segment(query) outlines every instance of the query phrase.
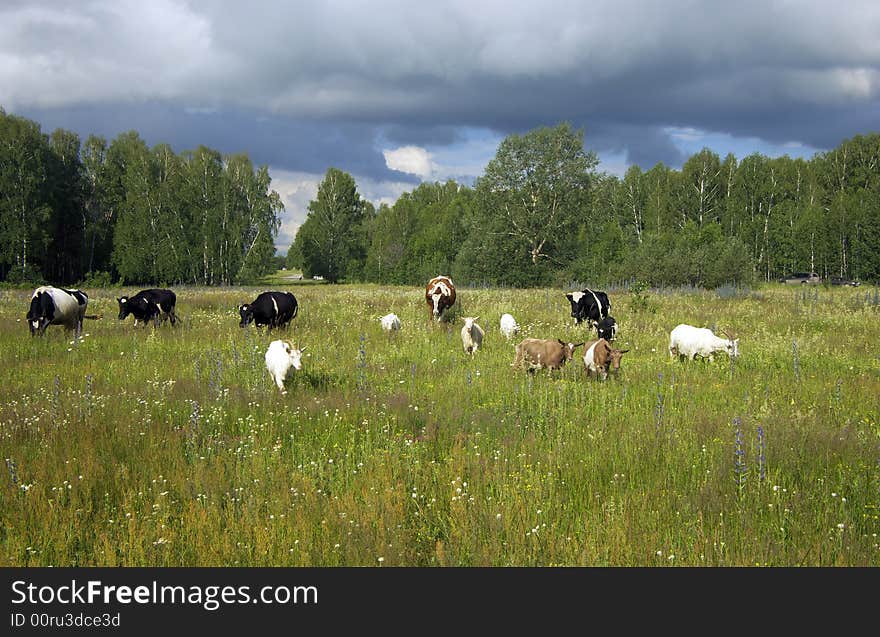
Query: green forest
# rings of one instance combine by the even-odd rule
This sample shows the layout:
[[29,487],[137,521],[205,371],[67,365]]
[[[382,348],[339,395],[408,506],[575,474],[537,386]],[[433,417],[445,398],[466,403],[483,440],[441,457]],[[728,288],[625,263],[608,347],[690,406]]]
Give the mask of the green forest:
[[[773,281],[793,271],[816,271],[824,278],[836,276],[870,282],[880,281],[880,133],[859,135],[809,159],[772,158],[756,153],[740,159],[705,149],[689,158],[679,170],[659,163],[647,171],[632,165],[622,178],[601,171],[597,154],[585,147],[585,132],[565,123],[506,137],[473,186],[452,181],[420,184],[391,205],[375,206],[359,194],[354,176],[330,166],[286,258],[287,266],[327,280],[418,285],[438,273],[451,274],[459,284],[519,287],[636,281],[652,286],[686,285],[703,287]],[[278,267],[275,245],[283,205],[265,166],[255,167],[246,154],[225,155],[204,146],[177,154],[165,143],[149,148],[136,131],[125,132],[110,142],[93,134],[82,143],[77,134],[59,128],[47,136],[36,122],[0,111],[0,280],[15,283],[46,281],[63,285],[81,282],[227,285],[254,281]]]
[[0,279],[15,283],[48,281],[59,285],[86,281],[99,286],[113,282],[218,285],[246,282],[276,269],[274,240],[280,227],[281,199],[272,191],[267,167],[255,168],[245,154],[227,156],[204,146],[177,155],[166,143],[149,148],[136,131],[124,132],[108,144],[104,138],[91,134],[83,144],[76,133],[59,128],[47,136],[34,121],[0,112]]
[[569,286],[576,282],[599,284],[636,281],[651,286],[692,286],[712,288],[722,285],[774,281],[794,271],[816,271],[824,278],[837,276],[871,282],[880,280],[880,134],[857,136],[809,160],[752,154],[740,160],[705,149],[689,158],[679,171],[659,163],[646,172],[633,165],[622,178],[601,172],[596,154],[584,148],[584,133],[565,123],[506,137],[472,188],[455,182],[425,183],[376,210],[358,195],[353,177],[330,168],[288,255],[288,265],[333,281],[344,280],[420,285],[438,273],[451,274],[457,282],[470,285],[531,286]]

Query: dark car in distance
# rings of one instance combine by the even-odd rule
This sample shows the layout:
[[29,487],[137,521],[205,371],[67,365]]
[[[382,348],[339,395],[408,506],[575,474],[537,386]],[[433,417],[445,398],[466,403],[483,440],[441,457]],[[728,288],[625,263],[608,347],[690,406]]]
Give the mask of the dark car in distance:
[[805,272],[793,273],[778,280],[780,283],[796,285],[794,284],[816,284],[821,283],[821,278],[817,273],[813,272],[808,273]]
[[845,286],[858,287],[861,283],[857,280],[840,277],[831,277],[830,282],[831,286]]

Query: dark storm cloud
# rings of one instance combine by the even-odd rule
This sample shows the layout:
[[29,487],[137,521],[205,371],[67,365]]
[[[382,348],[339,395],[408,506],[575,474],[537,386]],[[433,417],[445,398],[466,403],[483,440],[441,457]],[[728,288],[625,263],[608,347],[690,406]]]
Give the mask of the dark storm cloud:
[[413,3],[391,0],[366,3],[312,2],[217,2],[198,5],[171,0],[86,3],[5,3],[0,10],[0,102],[9,112],[37,113],[66,127],[64,117],[75,117],[80,131],[97,131],[114,121],[121,129],[136,128],[152,141],[169,141],[176,149],[202,143],[224,151],[246,150],[259,163],[274,163],[288,170],[322,172],[331,165],[379,179],[402,176],[386,168],[380,145],[438,147],[458,144],[463,129],[485,128],[500,136],[566,120],[586,130],[589,148],[622,154],[644,167],[662,161],[674,165],[683,159],[669,128],[688,128],[781,144],[791,142],[826,149],[853,135],[877,129],[880,79],[880,4],[872,1],[842,3],[765,1],[728,3],[603,1],[481,2],[477,12],[469,1]]
[[384,127],[382,131],[383,136],[389,143],[400,145],[413,144],[421,146],[451,145],[462,138],[459,129],[452,124],[438,125],[411,123],[399,123]]
[[330,166],[377,180],[389,179],[416,182],[416,178],[387,169],[381,153],[375,146],[377,127],[328,120],[297,121],[287,117],[233,108],[187,107],[161,102],[149,102],[136,104],[79,105],[70,107],[46,109],[26,108],[18,113],[39,122],[47,134],[57,127],[76,131],[83,140],[90,134],[101,135],[110,141],[122,132],[135,129],[150,146],[167,142],[178,152],[194,149],[200,145],[206,145],[225,154],[246,153],[254,163],[290,171],[323,174]]

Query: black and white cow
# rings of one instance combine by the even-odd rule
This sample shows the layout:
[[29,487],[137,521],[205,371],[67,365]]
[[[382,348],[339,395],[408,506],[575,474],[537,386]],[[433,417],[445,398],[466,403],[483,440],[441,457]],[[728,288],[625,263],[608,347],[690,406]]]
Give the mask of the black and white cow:
[[118,319],[123,320],[130,314],[134,316],[134,325],[141,321],[146,325],[151,319],[157,326],[162,320],[170,319],[172,326],[178,320],[175,312],[176,296],[172,290],[166,289],[147,289],[139,292],[132,297],[124,296],[117,298],[119,309]]
[[240,327],[244,327],[253,322],[256,327],[267,326],[269,330],[286,326],[298,314],[298,304],[294,295],[290,292],[268,291],[260,294],[253,302],[239,306],[239,313],[241,317]]
[[612,316],[607,316],[596,324],[597,334],[599,339],[604,339],[610,342],[615,339],[617,328],[616,320]]
[[571,315],[578,324],[586,320],[590,322],[594,327],[603,319],[607,318],[609,314],[611,306],[610,302],[606,293],[601,291],[594,291],[586,288],[579,292],[570,292],[565,295],[571,305]]
[[86,293],[79,290],[71,290],[49,286],[41,286],[36,289],[32,296],[29,310],[26,316],[31,335],[38,335],[42,336],[49,325],[63,325],[67,331],[74,330],[77,337],[80,335],[88,301],[88,297]]

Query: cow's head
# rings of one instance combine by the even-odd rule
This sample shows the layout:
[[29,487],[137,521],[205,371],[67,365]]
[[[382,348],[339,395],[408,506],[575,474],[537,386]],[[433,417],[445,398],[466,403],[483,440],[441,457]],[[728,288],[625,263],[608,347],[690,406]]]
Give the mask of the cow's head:
[[26,317],[31,335],[38,335],[42,336],[54,317],[54,304],[50,295],[44,292],[41,292],[32,297],[31,304]]
[[433,319],[439,320],[443,312],[449,305],[449,300],[451,295],[451,291],[447,285],[441,281],[436,283],[430,287],[426,295],[432,310]]
[[32,336],[37,335],[42,336],[50,323],[50,321],[46,316],[32,317],[28,316],[28,325]]
[[583,310],[581,307],[580,301],[583,297],[585,293],[578,291],[564,294],[570,303],[571,307],[571,316],[575,319],[576,323],[580,323],[583,319]]
[[119,308],[118,320],[123,320],[127,317],[130,312],[129,303],[129,299],[127,296],[117,297]]
[[243,304],[239,306],[239,313],[241,318],[240,323],[240,327],[244,328],[253,321],[253,311],[249,304]]

